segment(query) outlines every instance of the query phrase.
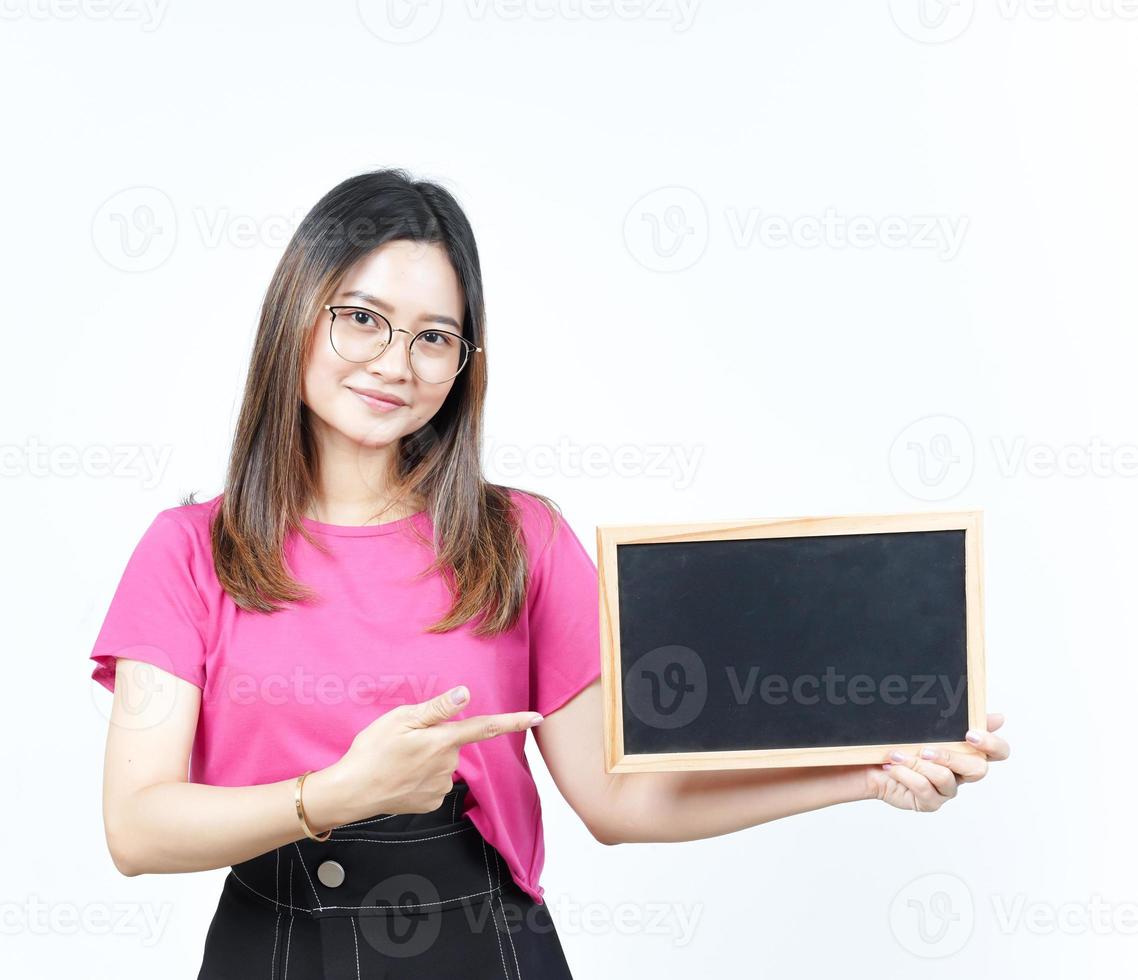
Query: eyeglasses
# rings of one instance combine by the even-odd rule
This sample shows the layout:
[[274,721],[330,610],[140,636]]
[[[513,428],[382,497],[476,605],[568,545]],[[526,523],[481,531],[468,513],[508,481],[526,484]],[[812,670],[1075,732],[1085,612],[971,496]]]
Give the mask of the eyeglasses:
[[[380,314],[364,307],[324,305],[324,309],[331,313],[330,341],[337,354],[346,360],[357,363],[366,363],[380,356],[388,347],[396,330],[387,319]],[[470,340],[449,331],[431,328],[413,335],[408,347],[408,356],[411,369],[420,380],[433,384],[446,383],[458,375],[469,361],[471,354],[483,351]],[[399,327],[398,332],[412,333]]]

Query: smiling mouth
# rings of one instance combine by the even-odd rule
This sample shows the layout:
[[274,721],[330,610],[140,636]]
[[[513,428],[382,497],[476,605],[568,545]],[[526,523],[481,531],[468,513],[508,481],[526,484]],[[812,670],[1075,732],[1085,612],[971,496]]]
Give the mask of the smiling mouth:
[[386,412],[405,407],[404,403],[375,397],[353,388],[349,388],[361,401],[369,407],[377,410]]

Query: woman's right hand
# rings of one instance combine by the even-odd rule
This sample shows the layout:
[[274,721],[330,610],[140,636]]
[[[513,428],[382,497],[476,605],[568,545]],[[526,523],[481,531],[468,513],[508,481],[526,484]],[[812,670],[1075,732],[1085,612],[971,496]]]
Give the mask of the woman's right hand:
[[[537,712],[525,711],[474,716],[454,721],[449,719],[467,705],[469,693],[463,685],[424,702],[400,705],[380,716],[356,734],[347,752],[332,766],[312,772],[304,781],[304,808],[308,825],[316,833],[377,814],[430,812],[438,808],[453,787],[453,775],[459,763],[459,750],[463,745],[509,733],[524,732],[543,720]],[[451,696],[460,691],[463,699],[456,703]]]

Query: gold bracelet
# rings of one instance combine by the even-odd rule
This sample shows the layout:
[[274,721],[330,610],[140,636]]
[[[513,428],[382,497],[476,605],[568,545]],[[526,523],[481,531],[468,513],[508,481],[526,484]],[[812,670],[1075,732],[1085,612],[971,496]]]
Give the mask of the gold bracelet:
[[295,794],[295,803],[297,815],[300,823],[306,836],[315,841],[322,842],[329,840],[332,830],[330,829],[322,836],[315,835],[308,825],[303,808],[302,797],[302,788],[305,777],[313,770],[308,770],[300,775],[297,779]]

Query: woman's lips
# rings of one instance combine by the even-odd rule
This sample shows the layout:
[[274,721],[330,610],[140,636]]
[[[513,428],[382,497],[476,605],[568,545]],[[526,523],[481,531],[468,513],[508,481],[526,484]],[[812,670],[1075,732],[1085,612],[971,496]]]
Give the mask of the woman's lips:
[[349,389],[366,405],[373,410],[381,412],[389,412],[404,407],[403,405],[371,397],[355,389]]

